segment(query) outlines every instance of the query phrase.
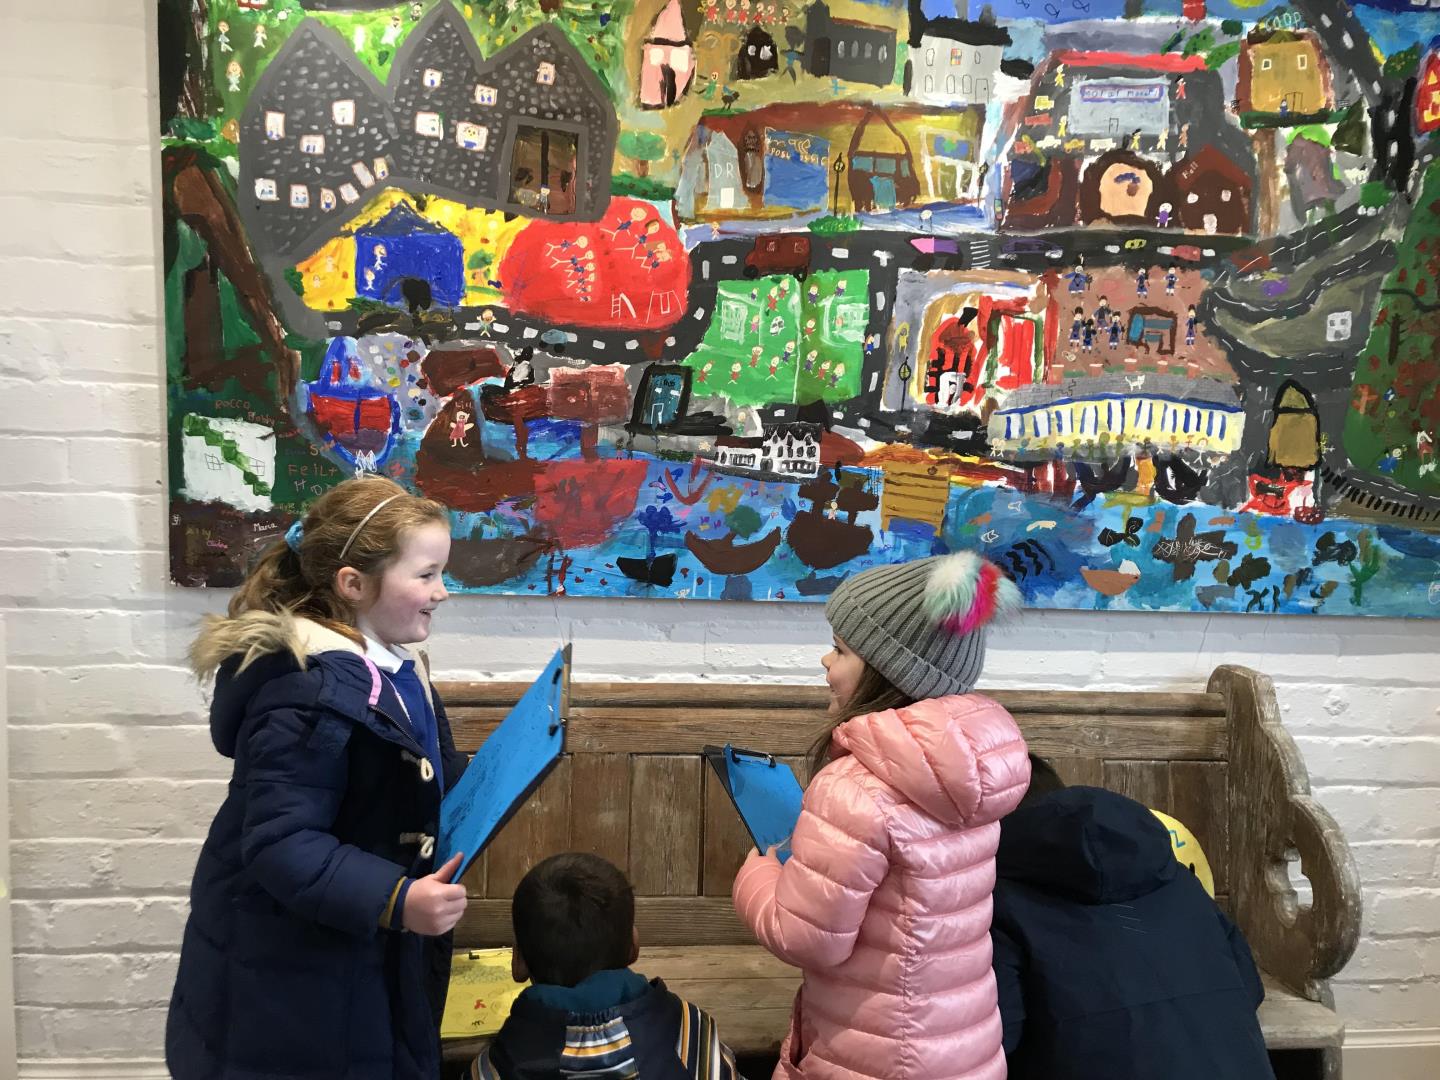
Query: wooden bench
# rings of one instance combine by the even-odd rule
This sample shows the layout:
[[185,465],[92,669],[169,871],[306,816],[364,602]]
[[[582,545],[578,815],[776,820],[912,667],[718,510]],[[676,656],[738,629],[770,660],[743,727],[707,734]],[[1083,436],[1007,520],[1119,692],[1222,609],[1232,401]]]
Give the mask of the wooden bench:
[[[726,1042],[742,1055],[774,1055],[785,1032],[799,973],[765,953],[732,911],[729,888],[751,844],[700,753],[703,744],[726,742],[774,751],[804,776],[802,758],[825,720],[826,691],[820,687],[699,683],[574,683],[568,707],[568,754],[465,877],[473,899],[456,933],[457,948],[496,947],[511,944],[510,896],[526,870],[545,855],[573,850],[594,852],[626,870],[635,888],[642,973],[663,978],[676,992],[713,1011]],[[1105,786],[1179,818],[1195,834],[1211,861],[1218,901],[1242,926],[1265,976],[1268,995],[1259,1017],[1282,1075],[1339,1076],[1343,1025],[1334,1011],[1328,981],[1352,956],[1360,925],[1360,889],[1352,857],[1334,820],[1310,795],[1307,773],[1295,744],[1282,728],[1270,678],[1247,668],[1224,666],[1213,672],[1206,693],[1129,693],[1022,690],[990,691],[1016,717],[1032,750],[1051,760],[1068,782]],[[458,746],[473,752],[522,692],[521,684],[441,683]],[[481,1045],[472,1040],[446,1043],[446,1059],[471,1058]],[[1290,883],[1296,860],[1311,886],[1304,903]]]

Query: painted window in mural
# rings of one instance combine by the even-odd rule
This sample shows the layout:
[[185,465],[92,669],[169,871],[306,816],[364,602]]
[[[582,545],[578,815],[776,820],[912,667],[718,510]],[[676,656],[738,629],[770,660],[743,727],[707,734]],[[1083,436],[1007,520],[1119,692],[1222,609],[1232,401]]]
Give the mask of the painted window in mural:
[[1033,606],[1127,610],[1440,616],[1440,159],[1440,54],[1420,6],[1394,2],[1252,5],[1226,0],[1094,0],[1034,14],[1030,0],[964,5],[852,1],[640,0],[556,8],[547,1],[193,0],[160,6],[172,578],[183,585],[229,585],[318,493],[357,471],[386,474],[452,509],[454,589],[516,595],[823,601],[850,572],[948,549],[980,548],[1014,577]]

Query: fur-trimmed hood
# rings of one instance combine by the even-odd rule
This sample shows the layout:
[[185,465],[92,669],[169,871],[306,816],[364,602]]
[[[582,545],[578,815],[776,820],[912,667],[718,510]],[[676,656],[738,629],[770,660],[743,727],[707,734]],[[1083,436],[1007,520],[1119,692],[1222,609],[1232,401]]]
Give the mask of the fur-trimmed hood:
[[234,758],[241,727],[254,699],[263,694],[280,701],[318,703],[326,685],[324,668],[345,667],[349,676],[336,685],[354,684],[354,695],[363,709],[371,678],[361,662],[365,650],[353,640],[313,620],[288,613],[249,611],[235,617],[209,616],[189,653],[193,669],[201,679],[214,675],[214,692],[210,712],[211,739],[219,753]]
[[304,667],[309,656],[328,651],[341,651],[363,656],[364,648],[352,639],[311,619],[286,612],[251,610],[234,617],[209,615],[203,619],[201,632],[190,647],[189,658],[193,672],[202,680],[216,676],[225,662],[233,657],[240,657],[234,673],[243,672],[262,657],[278,653],[289,653],[300,667]]

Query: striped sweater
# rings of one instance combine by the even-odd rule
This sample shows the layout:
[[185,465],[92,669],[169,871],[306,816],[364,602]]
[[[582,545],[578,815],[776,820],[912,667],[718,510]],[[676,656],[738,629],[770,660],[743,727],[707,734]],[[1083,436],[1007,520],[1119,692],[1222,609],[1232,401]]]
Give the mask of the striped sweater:
[[621,1003],[592,1012],[556,1007],[565,1000],[564,994],[537,994],[534,987],[521,995],[495,1040],[471,1065],[470,1080],[554,1080],[575,1077],[616,1080],[740,1080],[731,1051],[721,1042],[713,1018],[705,1011],[670,992],[659,978],[648,982],[626,971],[633,994]]

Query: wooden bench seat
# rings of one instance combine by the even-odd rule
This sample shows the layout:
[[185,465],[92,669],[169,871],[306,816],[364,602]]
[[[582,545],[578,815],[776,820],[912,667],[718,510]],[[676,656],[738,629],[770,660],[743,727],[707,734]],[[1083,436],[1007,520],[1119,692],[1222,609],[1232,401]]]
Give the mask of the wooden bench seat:
[[[793,998],[800,984],[800,973],[774,957],[758,945],[695,945],[645,948],[636,969],[648,977],[661,977],[672,991],[712,1012],[723,1038],[738,1055],[755,1056],[776,1054],[789,1021]],[[1266,977],[1266,1000],[1259,1013],[1267,1044],[1272,1050],[1339,1048],[1343,1038],[1343,1025],[1331,1008],[1302,998]],[[447,1057],[469,1059],[480,1053],[488,1039],[470,1039],[447,1042]]]
[[[824,722],[825,689],[788,685],[575,683],[570,687],[566,757],[466,875],[472,901],[456,933],[457,948],[510,945],[509,897],[525,870],[548,854],[574,850],[595,852],[626,870],[634,886],[642,953],[638,968],[715,1013],[726,1041],[741,1054],[773,1054],[785,1032],[798,974],[764,952],[732,911],[729,886],[751,845],[727,798],[699,756],[703,744],[727,742],[774,752],[803,775],[802,758]],[[1191,829],[1210,858],[1219,902],[1243,928],[1266,978],[1268,999],[1260,1013],[1267,1044],[1274,1051],[1308,1051],[1317,1075],[1338,1076],[1343,1025],[1333,1009],[1327,980],[1349,960],[1359,933],[1360,893],[1353,861],[1338,826],[1310,795],[1307,775],[1296,746],[1281,726],[1270,680],[1247,668],[1217,668],[1205,693],[1131,693],[1019,690],[989,692],[1015,715],[1033,751],[1051,760],[1067,781],[1107,787],[1177,817]],[[473,752],[523,691],[522,684],[441,683],[458,746]],[[1301,905],[1289,880],[1296,861],[1310,883],[1310,903]],[[446,1043],[447,1060],[474,1056],[480,1044],[471,1040]]]

